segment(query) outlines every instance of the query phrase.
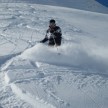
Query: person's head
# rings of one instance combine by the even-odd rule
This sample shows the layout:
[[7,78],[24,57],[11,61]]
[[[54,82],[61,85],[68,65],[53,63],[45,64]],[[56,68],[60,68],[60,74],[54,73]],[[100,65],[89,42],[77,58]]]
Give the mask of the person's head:
[[56,26],[56,23],[54,19],[51,19],[49,22],[49,27],[51,27],[52,28]]

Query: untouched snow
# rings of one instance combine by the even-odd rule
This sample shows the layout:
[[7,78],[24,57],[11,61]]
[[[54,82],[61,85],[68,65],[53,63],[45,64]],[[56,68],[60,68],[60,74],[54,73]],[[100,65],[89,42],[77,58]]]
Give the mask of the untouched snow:
[[[108,50],[107,52],[108,46],[108,14],[103,14],[72,9],[66,8],[39,5],[27,4],[0,4],[0,23],[1,21],[0,30],[0,64],[1,68],[0,75],[0,107],[7,108],[107,108],[108,106]],[[50,47],[45,44],[38,43],[38,41],[44,38],[45,32],[48,25],[48,21],[52,18],[56,19],[57,23],[62,29],[63,35],[63,39],[61,47]]]

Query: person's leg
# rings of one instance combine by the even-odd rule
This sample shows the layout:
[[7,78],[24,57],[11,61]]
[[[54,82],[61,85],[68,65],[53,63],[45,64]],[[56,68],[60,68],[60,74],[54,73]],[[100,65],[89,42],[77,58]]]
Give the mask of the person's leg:
[[61,42],[62,38],[60,36],[59,38],[55,38],[56,45],[59,46],[61,45]]
[[55,45],[54,39],[52,38],[50,38],[49,41],[48,45],[53,46]]

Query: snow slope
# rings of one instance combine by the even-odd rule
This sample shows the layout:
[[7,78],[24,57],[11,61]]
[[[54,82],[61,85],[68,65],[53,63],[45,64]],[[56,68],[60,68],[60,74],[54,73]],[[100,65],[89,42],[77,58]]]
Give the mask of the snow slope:
[[108,1],[106,0],[0,0],[1,3],[31,3],[35,4],[33,3],[38,4],[49,5],[58,6],[67,7],[79,9],[84,10],[98,12],[103,13],[107,13],[108,15]]
[[[108,14],[103,14],[72,9],[60,7],[47,6],[43,5],[29,4],[9,4],[5,4],[0,4],[0,23],[1,21],[0,30],[0,43],[1,41],[0,50],[0,60],[3,60],[0,63],[1,67],[0,76],[0,107],[7,108],[15,108],[13,107],[24,108],[108,108],[108,50],[107,52],[108,46],[107,38],[108,32]],[[48,21],[52,18],[56,19],[58,25],[62,28],[63,36],[63,41],[62,46],[58,47],[49,47],[46,45],[38,43],[38,41],[44,38],[45,33],[48,26]]]

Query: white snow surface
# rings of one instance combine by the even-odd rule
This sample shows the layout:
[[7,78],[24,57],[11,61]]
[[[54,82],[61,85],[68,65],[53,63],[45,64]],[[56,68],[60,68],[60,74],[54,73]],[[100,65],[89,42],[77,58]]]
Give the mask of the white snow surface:
[[[60,7],[42,5],[18,3],[19,4],[13,3],[1,3],[0,6],[0,52],[0,108],[108,108],[108,45],[108,15],[106,14],[84,11],[75,9]],[[54,18],[59,26],[61,27],[63,35],[62,45],[58,47],[50,47],[46,44],[39,43],[40,40],[44,38],[48,25],[48,21],[53,18]]]
[[108,14],[108,1],[106,0],[0,0],[0,3],[25,3],[40,4],[46,5],[59,6],[66,7],[79,9],[84,10],[91,11],[95,12],[104,13]]

